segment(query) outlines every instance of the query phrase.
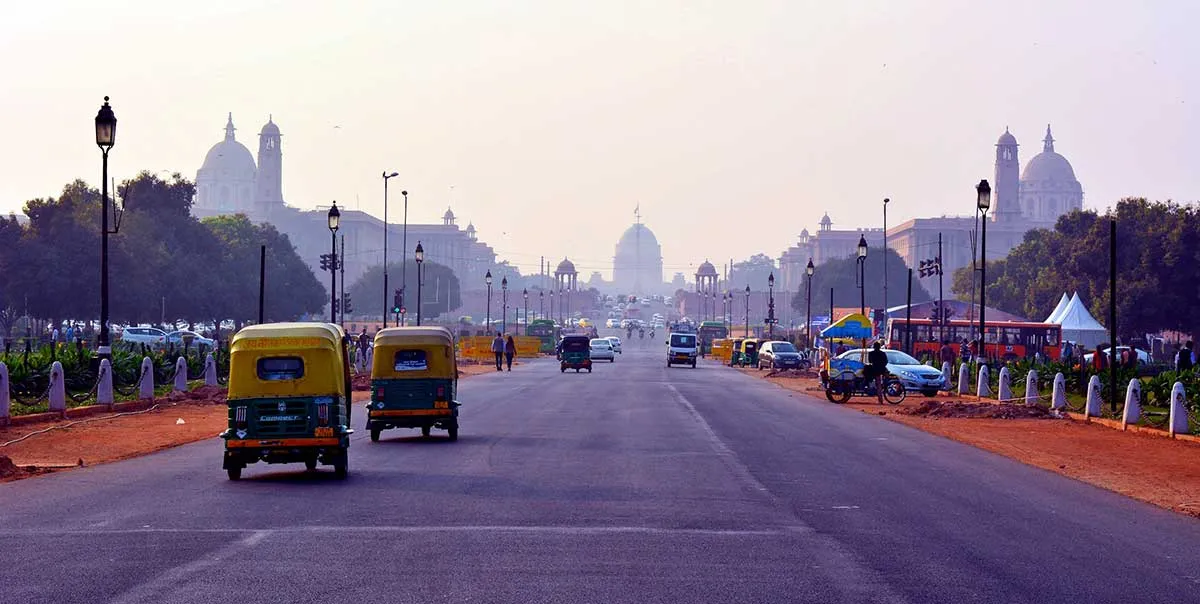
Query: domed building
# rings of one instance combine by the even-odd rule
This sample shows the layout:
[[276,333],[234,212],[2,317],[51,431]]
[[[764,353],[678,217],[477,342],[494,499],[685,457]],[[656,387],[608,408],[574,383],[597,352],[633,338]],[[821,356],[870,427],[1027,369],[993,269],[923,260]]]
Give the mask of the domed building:
[[285,205],[282,195],[282,170],[281,135],[278,127],[270,118],[259,133],[258,165],[248,148],[236,140],[231,112],[227,119],[224,139],[209,150],[201,167],[197,172],[194,213],[201,217],[221,214],[242,213],[263,220]]
[[661,247],[655,236],[645,225],[637,222],[625,231],[616,246],[613,264],[613,283],[621,293],[636,294],[658,293],[664,289],[663,264]]
[[1052,226],[1060,216],[1075,210],[1082,209],[1083,195],[1082,187],[1075,175],[1073,168],[1067,159],[1055,151],[1050,127],[1048,124],[1043,142],[1043,151],[1032,158],[1021,173],[1019,187],[1019,200],[1022,217],[1026,220],[1047,227]]
[[253,205],[256,185],[257,167],[250,151],[242,144],[235,139],[235,129],[230,112],[227,121],[224,140],[214,145],[207,153],[201,168],[197,172],[196,181],[196,198],[195,203],[198,208],[223,213],[238,212]]

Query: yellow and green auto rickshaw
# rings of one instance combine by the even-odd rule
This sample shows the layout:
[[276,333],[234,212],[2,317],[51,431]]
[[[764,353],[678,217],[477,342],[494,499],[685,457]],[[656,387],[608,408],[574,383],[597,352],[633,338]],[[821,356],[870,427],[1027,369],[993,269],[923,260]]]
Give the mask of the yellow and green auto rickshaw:
[[231,480],[239,480],[244,467],[254,462],[279,463],[304,462],[308,470],[315,470],[319,463],[333,466],[338,477],[344,479],[348,470],[348,450],[351,430],[350,381],[349,363],[343,330],[335,324],[315,323],[271,323],[246,327],[233,336],[230,343],[230,373],[228,383],[228,428],[220,435],[225,441],[224,466]]
[[732,338],[730,341],[730,346],[731,350],[730,357],[729,366],[734,366],[739,363],[741,346],[743,338]]
[[758,355],[759,339],[755,338],[746,338],[740,344],[740,349],[738,355],[738,359],[737,366],[742,367],[749,366],[753,367],[757,365],[758,359]]
[[393,428],[420,428],[423,436],[429,437],[432,428],[445,429],[451,441],[458,440],[458,403],[456,399],[457,371],[454,339],[447,329],[440,327],[397,327],[380,330],[375,336],[371,376],[371,398],[367,405],[367,425],[372,441],[378,441],[382,430]]

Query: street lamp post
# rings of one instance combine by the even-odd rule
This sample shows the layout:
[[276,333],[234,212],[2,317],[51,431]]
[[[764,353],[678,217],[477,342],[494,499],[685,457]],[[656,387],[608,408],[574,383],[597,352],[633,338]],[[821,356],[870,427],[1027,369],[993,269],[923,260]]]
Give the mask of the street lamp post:
[[[402,233],[402,248],[403,252],[402,265],[402,284],[400,289],[401,307],[404,303],[404,298],[406,291],[406,277],[407,255],[407,190],[402,190],[402,194],[404,201],[403,226]],[[400,325],[403,326],[405,316],[401,313],[400,320]]]
[[[545,299],[545,290],[541,290],[539,293],[539,317],[544,318],[545,316],[545,309],[544,305]],[[528,325],[528,319],[527,322]]]
[[774,305],[773,290],[775,279],[772,271],[768,278],[769,293],[768,316],[768,338],[773,340],[773,327],[775,320]]
[[485,276],[485,281],[487,288],[487,302],[486,325],[488,335],[491,335],[492,329],[490,322],[490,307],[492,288],[492,275],[489,269]]
[[745,289],[745,316],[744,337],[749,338],[749,312],[750,288],[748,284]]
[[422,271],[424,256],[424,251],[421,242],[418,240],[414,254],[414,258],[416,263],[418,284],[417,295],[417,326],[421,326],[422,322]]
[[[527,330],[529,324],[528,313],[528,304],[529,294],[527,288],[523,288],[523,292],[522,293],[524,301],[524,322]],[[518,329],[520,325],[518,321]]]
[[[856,262],[858,266],[857,277],[858,275],[857,284],[860,291],[860,314],[866,318],[865,303],[865,263],[868,251],[868,247],[864,236],[860,236],[860,240],[857,249],[857,257]],[[866,339],[862,339],[862,348],[866,349]]]
[[108,236],[109,232],[108,217],[108,183],[107,166],[108,154],[115,143],[115,133],[117,121],[109,103],[109,97],[105,96],[104,101],[95,118],[95,129],[96,143],[102,152],[102,189],[101,250],[101,269],[100,292],[101,296],[100,327],[97,344],[97,355],[102,359],[111,357],[108,322],[109,307],[108,282]]
[[336,323],[337,291],[336,285],[337,269],[340,260],[337,253],[336,238],[336,233],[339,227],[340,219],[340,213],[334,201],[327,215],[327,223],[328,227],[331,232],[331,260],[330,264],[331,282],[331,323]]
[[888,302],[888,287],[887,252],[888,248],[887,243],[887,205],[891,200],[888,198],[884,198],[883,203],[883,299],[884,303],[883,306],[886,310],[889,307]]
[[991,199],[991,190],[989,184],[985,178],[976,186],[977,196],[977,207],[981,214],[980,257],[980,296],[979,311],[980,343],[978,354],[981,361],[986,359],[985,312],[986,266],[986,226],[987,222],[986,213],[990,207]]
[[808,348],[815,348],[814,344],[815,340],[812,336],[811,331],[811,298],[812,278],[815,272],[815,268],[811,258],[810,258],[804,272],[807,276],[806,283],[806,336]]
[[398,172],[391,172],[383,171],[382,176],[384,184],[383,236],[383,282],[384,310],[383,314],[382,327],[387,328],[388,307],[387,296],[389,291],[388,282],[388,179],[398,176]]
[[503,276],[501,284],[502,292],[502,332],[507,334],[507,288],[508,284],[507,277]]

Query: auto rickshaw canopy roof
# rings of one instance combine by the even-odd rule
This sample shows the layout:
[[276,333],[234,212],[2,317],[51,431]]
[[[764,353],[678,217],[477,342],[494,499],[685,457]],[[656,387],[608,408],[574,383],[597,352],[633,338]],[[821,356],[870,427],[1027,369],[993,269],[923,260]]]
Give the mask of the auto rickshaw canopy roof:
[[[346,362],[343,345],[344,333],[339,326],[327,323],[304,322],[262,324],[245,327],[232,337],[230,347],[230,371],[228,395],[229,400],[254,398],[304,396],[346,396]],[[263,379],[259,369],[259,361],[269,358],[299,358],[302,364],[302,374],[294,379]]]
[[[453,335],[446,328],[434,326],[400,327],[381,329],[375,336],[371,373],[372,379],[426,379],[430,378],[457,379],[457,370]],[[424,355],[411,355],[408,359],[398,355],[399,351],[422,351]]]

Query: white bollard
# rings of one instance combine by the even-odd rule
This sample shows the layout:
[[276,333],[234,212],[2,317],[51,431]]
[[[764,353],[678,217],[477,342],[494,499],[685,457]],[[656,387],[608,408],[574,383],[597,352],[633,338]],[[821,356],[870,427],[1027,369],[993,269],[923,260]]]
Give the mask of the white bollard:
[[1140,406],[1141,392],[1140,380],[1135,378],[1130,380],[1127,389],[1124,409],[1122,419],[1122,427],[1123,429],[1129,425],[1139,423],[1141,412]]
[[1040,398],[1038,390],[1038,376],[1036,371],[1032,369],[1027,374],[1025,393],[1025,404],[1028,406],[1036,405]]
[[11,403],[8,371],[6,365],[0,361],[0,426],[4,426],[8,425],[10,418],[10,409]]
[[364,361],[365,359],[364,354],[361,349],[356,349],[355,356],[355,372],[358,374],[362,374],[364,371]]
[[148,357],[143,357],[140,372],[141,379],[139,382],[139,399],[154,399],[154,369],[152,360]]
[[1011,389],[1011,378],[1007,367],[1002,367],[999,373],[998,380],[998,400],[1004,402],[1009,402],[1014,398]]
[[185,392],[188,390],[187,379],[187,372],[188,370],[186,358],[179,356],[175,365],[175,372],[173,390],[179,392]]
[[65,377],[61,362],[56,361],[51,365],[49,396],[49,410],[52,412],[65,413],[66,405]]
[[946,391],[950,391],[952,386],[952,373],[951,366],[949,362],[943,362],[941,370]]
[[373,346],[367,348],[366,359],[366,364],[367,368],[373,367]]
[[1188,418],[1186,406],[1186,395],[1184,387],[1181,382],[1176,382],[1172,389],[1169,422],[1169,431],[1172,436],[1179,434],[1187,434],[1189,431]]
[[1101,394],[1101,384],[1099,376],[1093,375],[1088,382],[1085,412],[1085,417],[1099,417],[1101,414],[1102,403]]
[[97,388],[96,396],[98,405],[102,405],[111,406],[114,402],[114,396],[113,379],[111,363],[109,359],[105,358],[100,361],[100,369],[99,384]]
[[1053,383],[1053,388],[1051,410],[1061,410],[1067,407],[1065,392],[1065,376],[1060,372],[1055,375]]
[[206,355],[205,361],[204,380],[206,386],[217,386],[217,373],[215,360],[211,352]]
[[969,383],[969,367],[968,363],[964,362],[960,365],[958,380],[958,388],[957,390],[959,395],[965,395],[970,394]]
[[981,398],[991,396],[989,381],[989,373],[988,366],[984,364],[980,366],[978,374],[977,389],[977,395]]

